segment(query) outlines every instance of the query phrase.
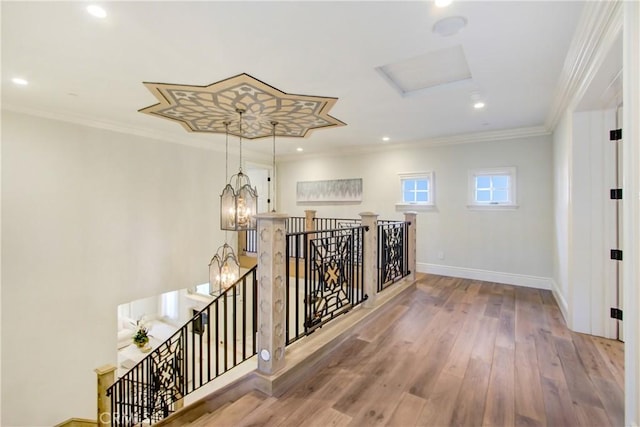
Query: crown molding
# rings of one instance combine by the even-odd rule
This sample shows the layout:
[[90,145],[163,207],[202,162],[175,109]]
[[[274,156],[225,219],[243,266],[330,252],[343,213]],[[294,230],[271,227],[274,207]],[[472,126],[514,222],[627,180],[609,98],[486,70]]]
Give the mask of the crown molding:
[[[2,110],[23,114],[64,122],[120,133],[142,137],[155,141],[172,143],[222,153],[226,152],[224,146],[220,144],[214,144],[209,141],[205,140],[205,136],[199,135],[176,133],[169,133],[130,126],[126,126],[118,123],[91,119],[84,116],[65,113],[53,112],[23,107],[7,104],[2,104]],[[245,146],[243,149],[243,154],[246,158],[255,162],[268,162],[270,158],[269,155],[251,150],[247,150]]]
[[604,60],[617,36],[622,29],[623,13],[623,1],[594,1],[585,3],[576,31],[570,45],[558,82],[555,93],[555,97],[544,125],[548,131],[552,132],[555,128],[567,109],[574,109],[591,83],[600,66]]
[[374,152],[385,152],[406,149],[425,148],[454,145],[484,142],[491,142],[524,138],[544,136],[552,134],[545,126],[534,126],[532,127],[526,127],[452,135],[440,137],[425,139],[417,141],[397,144],[389,143],[385,144],[367,145],[342,149],[329,153],[290,154],[279,156],[278,160],[284,162],[289,162],[304,159],[362,154]]
[[[327,157],[338,155],[349,155],[398,150],[403,149],[440,146],[504,140],[548,135],[551,133],[543,126],[528,127],[452,135],[399,144],[365,145],[357,147],[351,147],[327,153],[291,154],[278,156],[278,161],[289,162],[308,158]],[[90,119],[83,116],[52,112],[4,104],[1,109],[18,113],[95,128],[147,138],[151,140],[165,142],[224,153],[223,146],[206,141],[203,136],[190,134],[168,133],[118,124],[113,122]],[[271,164],[271,155],[244,148],[243,153],[248,161],[258,164]]]

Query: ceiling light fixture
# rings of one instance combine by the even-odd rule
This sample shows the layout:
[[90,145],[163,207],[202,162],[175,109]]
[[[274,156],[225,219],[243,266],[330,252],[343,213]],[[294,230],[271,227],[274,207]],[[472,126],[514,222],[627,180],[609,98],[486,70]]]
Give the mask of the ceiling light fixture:
[[449,6],[452,2],[452,0],[435,0],[435,6],[441,8],[443,8]]
[[28,81],[26,79],[17,77],[12,79],[12,82],[17,85],[24,86],[28,85]]
[[382,141],[387,142],[391,139],[390,138],[386,136],[382,138]]
[[239,172],[231,177],[220,195],[220,213],[221,229],[233,231],[256,229],[256,220],[254,215],[256,214],[258,194],[256,189],[252,187],[249,177],[242,172],[242,116],[245,110],[238,108],[237,111],[239,115],[239,136],[240,140],[239,163]]
[[239,263],[232,247],[225,242],[224,246],[219,247],[209,264],[209,294],[216,296],[220,295],[227,289],[235,283],[238,279],[240,271]]
[[86,9],[88,13],[95,17],[100,18],[105,18],[107,15],[106,10],[101,7],[97,5],[88,5]]
[[473,107],[476,109],[482,109],[486,106],[479,91],[475,90],[471,92],[470,96],[472,103]]
[[304,151],[302,147],[299,147],[295,150],[298,152],[302,152]]
[[467,25],[467,19],[461,16],[454,16],[450,17],[444,18],[436,22],[432,28],[432,32],[441,36],[446,37],[451,36],[457,34],[461,30]]

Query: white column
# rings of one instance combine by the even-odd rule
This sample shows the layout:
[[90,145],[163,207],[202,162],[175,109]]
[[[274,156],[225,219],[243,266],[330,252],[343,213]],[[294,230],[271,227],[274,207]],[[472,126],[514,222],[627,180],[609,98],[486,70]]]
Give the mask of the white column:
[[258,370],[265,374],[274,374],[285,366],[285,337],[286,317],[285,305],[286,267],[286,234],[285,221],[288,215],[279,213],[264,213],[256,215],[257,223],[257,239],[258,315],[257,349],[258,355]]
[[361,217],[362,225],[369,228],[364,234],[363,251],[363,257],[364,271],[363,275],[364,285],[364,292],[368,297],[364,304],[365,307],[373,307],[377,298],[378,260],[378,235],[377,222],[378,214],[370,212],[364,212],[359,214]]
[[407,239],[408,239],[408,251],[407,258],[408,266],[407,266],[410,273],[408,277],[413,281],[416,277],[416,242],[417,220],[417,212],[405,212],[405,221],[410,223]]

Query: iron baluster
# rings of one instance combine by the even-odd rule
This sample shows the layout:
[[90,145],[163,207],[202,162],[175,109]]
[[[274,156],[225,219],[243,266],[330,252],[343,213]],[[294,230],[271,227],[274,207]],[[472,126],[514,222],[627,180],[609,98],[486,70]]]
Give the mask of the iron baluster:
[[[153,424],[175,411],[175,402],[231,368],[227,359],[223,371],[219,370],[220,356],[217,343],[213,352],[211,348],[211,336],[216,335],[216,344],[219,340],[220,329],[219,324],[219,296],[194,316],[171,336],[114,383],[107,391],[111,404],[112,412],[111,425],[130,426],[141,424]],[[233,285],[234,307],[230,310],[226,307],[225,317],[232,311],[236,325],[233,335],[239,342],[237,322],[242,320],[243,343],[247,340],[246,334],[250,334],[253,347],[250,355],[243,351],[241,361],[235,346],[233,364],[235,365],[255,355],[256,346],[254,336],[257,329],[257,287],[256,268],[253,268]],[[246,289],[246,281],[249,276],[252,281],[252,291],[251,330],[247,330]],[[245,295],[242,299],[243,309],[237,306],[240,295]],[[224,320],[222,328],[231,326]],[[214,376],[211,366],[216,366]],[[225,334],[224,342],[230,338]],[[243,319],[237,319],[241,312]],[[215,312],[215,321],[211,314]],[[203,328],[207,329],[206,336]],[[214,333],[210,330],[216,328]]]

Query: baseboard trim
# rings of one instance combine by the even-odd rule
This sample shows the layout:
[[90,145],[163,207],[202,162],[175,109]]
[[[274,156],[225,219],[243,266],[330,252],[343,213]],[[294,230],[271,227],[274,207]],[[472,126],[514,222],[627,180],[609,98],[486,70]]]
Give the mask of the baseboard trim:
[[561,291],[557,283],[554,279],[551,279],[552,291],[554,297],[559,307],[566,324],[569,325],[568,318],[569,320],[568,311],[568,304]]
[[423,273],[485,281],[513,285],[535,288],[539,289],[552,290],[552,279],[550,278],[517,274],[476,269],[425,263],[417,263],[416,267],[417,271]]

